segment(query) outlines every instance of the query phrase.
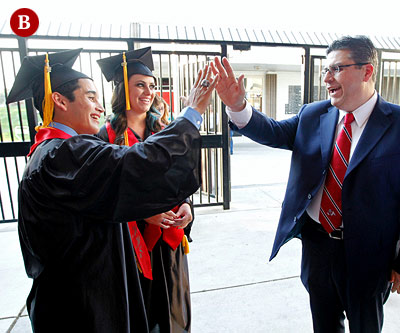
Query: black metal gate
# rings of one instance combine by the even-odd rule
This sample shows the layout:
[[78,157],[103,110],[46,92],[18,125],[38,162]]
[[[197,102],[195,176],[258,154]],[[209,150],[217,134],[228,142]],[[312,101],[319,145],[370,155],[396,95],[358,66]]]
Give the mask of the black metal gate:
[[311,60],[310,77],[310,85],[309,89],[310,93],[310,102],[324,100],[328,98],[327,91],[324,82],[324,76],[322,75],[322,71],[324,67],[325,61],[325,56],[311,56]]
[[399,53],[379,52],[380,64],[378,69],[376,87],[377,90],[386,101],[397,104],[400,104],[400,60]]

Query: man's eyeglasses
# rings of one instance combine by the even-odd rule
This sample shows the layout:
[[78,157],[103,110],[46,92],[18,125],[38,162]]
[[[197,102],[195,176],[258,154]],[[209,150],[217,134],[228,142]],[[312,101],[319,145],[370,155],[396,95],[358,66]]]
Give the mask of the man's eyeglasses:
[[360,66],[365,65],[370,63],[353,63],[355,64],[340,65],[336,65],[323,68],[321,72],[324,77],[329,71],[331,75],[334,75],[341,72],[343,68],[354,66]]

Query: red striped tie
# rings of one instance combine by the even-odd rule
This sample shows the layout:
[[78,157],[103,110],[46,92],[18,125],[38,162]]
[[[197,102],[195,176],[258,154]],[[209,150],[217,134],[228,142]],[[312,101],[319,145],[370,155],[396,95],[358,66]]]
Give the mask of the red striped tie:
[[333,152],[328,174],[326,178],[321,203],[319,218],[322,225],[329,234],[340,227],[342,223],[342,206],[341,197],[342,185],[349,161],[350,152],[352,137],[351,123],[354,121],[354,115],[351,113],[347,113],[344,120],[344,125],[337,138]]

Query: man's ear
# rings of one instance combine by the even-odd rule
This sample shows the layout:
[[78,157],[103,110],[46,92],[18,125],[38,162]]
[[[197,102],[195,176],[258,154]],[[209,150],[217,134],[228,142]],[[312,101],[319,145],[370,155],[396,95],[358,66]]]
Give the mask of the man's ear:
[[366,64],[365,67],[366,68],[365,72],[364,81],[366,82],[371,78],[373,74],[374,68],[372,64]]
[[67,103],[68,99],[64,96],[58,92],[53,92],[52,94],[52,98],[54,103],[57,108],[62,110],[63,111],[67,111]]

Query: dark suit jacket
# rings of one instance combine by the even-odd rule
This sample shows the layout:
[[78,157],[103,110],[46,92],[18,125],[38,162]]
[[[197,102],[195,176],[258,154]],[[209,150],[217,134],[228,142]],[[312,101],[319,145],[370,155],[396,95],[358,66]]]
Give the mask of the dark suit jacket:
[[[349,280],[358,290],[369,290],[373,293],[384,290],[392,267],[400,273],[400,257],[397,253],[396,247],[400,237],[400,107],[386,102],[379,96],[375,107],[368,121],[352,157],[343,183],[342,204],[346,257]],[[291,168],[284,201],[270,260],[274,258],[282,245],[294,237],[301,237],[301,217],[322,184],[329,165],[339,113],[336,107],[332,106],[330,100],[304,105],[297,116],[283,121],[276,121],[253,109],[253,114],[249,123],[241,130],[231,123],[233,129],[261,144],[279,148],[292,150]]]

